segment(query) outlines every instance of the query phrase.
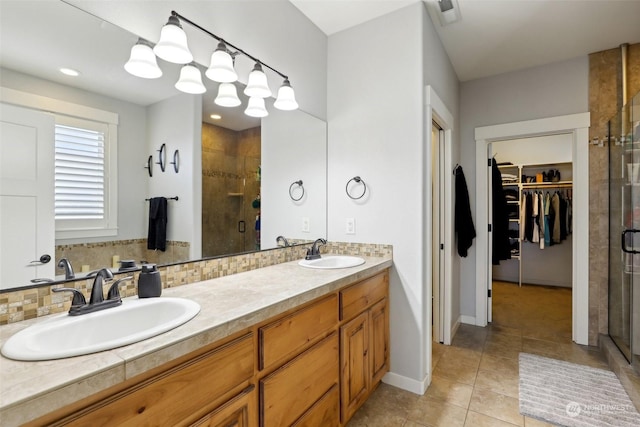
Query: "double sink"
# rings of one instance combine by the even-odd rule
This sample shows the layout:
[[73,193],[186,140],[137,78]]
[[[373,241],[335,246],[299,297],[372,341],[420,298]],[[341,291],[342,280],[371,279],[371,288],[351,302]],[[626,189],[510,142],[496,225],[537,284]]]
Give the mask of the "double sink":
[[[130,344],[162,334],[187,322],[196,316],[200,310],[200,304],[188,299],[167,297],[153,298],[132,298],[124,298],[120,306],[79,316],[70,316],[65,313],[53,316],[24,329],[10,337],[3,346],[1,350],[2,355],[11,359],[27,361],[49,360],[89,354]],[[365,260],[359,257],[336,255],[328,255],[317,259],[299,261],[300,266],[315,269],[334,269],[354,267],[363,264]]]

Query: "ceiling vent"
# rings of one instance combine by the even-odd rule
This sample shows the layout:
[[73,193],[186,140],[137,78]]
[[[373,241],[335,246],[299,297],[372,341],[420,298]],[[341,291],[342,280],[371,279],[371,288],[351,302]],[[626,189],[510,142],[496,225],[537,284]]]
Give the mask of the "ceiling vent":
[[427,5],[432,17],[436,15],[441,25],[444,26],[454,23],[460,20],[461,18],[459,6],[457,0],[426,0]]

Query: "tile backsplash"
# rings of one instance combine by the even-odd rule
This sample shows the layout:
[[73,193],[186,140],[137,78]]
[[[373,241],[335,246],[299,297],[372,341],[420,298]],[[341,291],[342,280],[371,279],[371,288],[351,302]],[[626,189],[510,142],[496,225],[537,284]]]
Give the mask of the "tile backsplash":
[[[231,256],[163,266],[159,267],[164,289],[239,273],[304,258],[309,242],[289,240],[292,244],[303,243],[307,245],[281,248]],[[22,321],[50,314],[68,311],[71,303],[71,293],[55,293],[50,290],[55,287],[72,287],[79,290],[88,298],[94,279],[88,279],[52,285],[41,285],[37,287],[3,291],[0,295],[0,325]],[[392,245],[372,244],[329,242],[321,248],[321,253],[336,253],[348,255],[375,256],[392,255]],[[131,273],[116,273],[116,279],[124,277],[128,274],[133,275],[133,279],[120,286],[120,292],[123,297],[137,296],[137,284],[139,271]],[[111,285],[106,283],[104,291]]]

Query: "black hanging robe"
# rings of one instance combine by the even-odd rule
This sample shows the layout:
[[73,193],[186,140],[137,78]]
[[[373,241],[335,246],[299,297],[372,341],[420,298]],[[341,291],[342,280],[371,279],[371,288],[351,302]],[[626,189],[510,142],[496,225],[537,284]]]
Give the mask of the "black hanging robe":
[[492,240],[493,244],[492,265],[499,265],[500,261],[510,259],[511,255],[509,237],[509,220],[507,203],[502,184],[502,176],[495,159],[491,159],[492,177],[492,211],[493,215],[492,222]]
[[457,238],[457,248],[458,254],[462,257],[468,256],[468,249],[472,246],[472,242],[476,235],[476,231],[473,222],[470,205],[468,189],[462,166],[457,166],[454,171],[455,177],[455,200],[454,227]]

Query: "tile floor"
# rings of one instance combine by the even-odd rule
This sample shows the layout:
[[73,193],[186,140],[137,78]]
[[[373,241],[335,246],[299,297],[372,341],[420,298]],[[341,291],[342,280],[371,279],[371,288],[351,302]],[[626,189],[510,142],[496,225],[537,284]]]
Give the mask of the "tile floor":
[[526,427],[551,425],[519,415],[518,392],[518,353],[527,352],[606,369],[607,365],[599,349],[577,345],[571,342],[571,289],[531,286],[494,282],[493,322],[485,328],[468,325],[460,326],[451,346],[433,343],[433,371],[432,382],[425,394],[420,396],[382,383],[349,422],[348,427],[402,427],[439,426],[447,427],[520,426]]

